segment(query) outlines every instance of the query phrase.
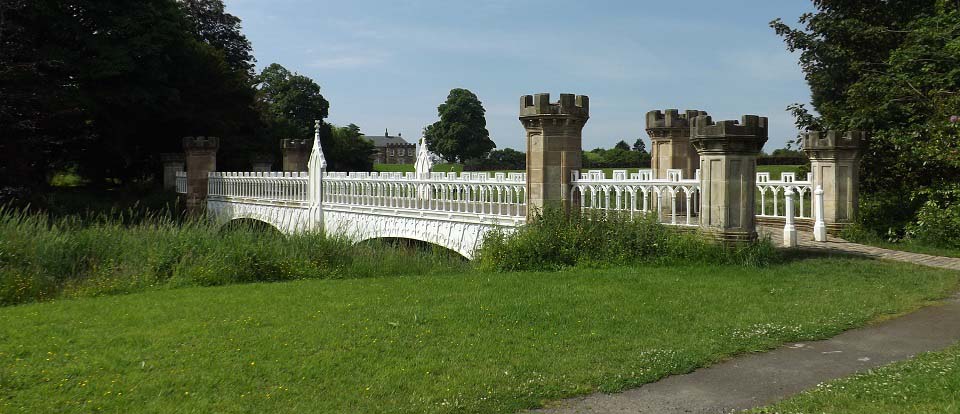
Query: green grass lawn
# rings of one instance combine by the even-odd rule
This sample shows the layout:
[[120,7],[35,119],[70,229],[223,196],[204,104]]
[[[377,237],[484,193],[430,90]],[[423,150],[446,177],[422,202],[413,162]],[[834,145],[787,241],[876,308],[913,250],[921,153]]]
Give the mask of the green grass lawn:
[[799,413],[896,414],[935,414],[960,412],[960,343],[941,352],[927,353],[910,360],[896,363],[847,378],[821,384],[815,389],[804,393],[772,406],[750,411],[754,413]]
[[576,269],[551,273],[483,273],[466,269],[446,276],[384,277],[353,280],[317,280],[162,290],[127,295],[57,301],[0,308],[0,412],[108,411],[113,412],[202,412],[511,413],[556,399],[596,391],[617,391],[715,362],[733,354],[768,349],[784,342],[823,338],[882,316],[907,311],[956,289],[957,272],[851,258],[808,258],[760,269],[732,266],[633,267],[598,270]]

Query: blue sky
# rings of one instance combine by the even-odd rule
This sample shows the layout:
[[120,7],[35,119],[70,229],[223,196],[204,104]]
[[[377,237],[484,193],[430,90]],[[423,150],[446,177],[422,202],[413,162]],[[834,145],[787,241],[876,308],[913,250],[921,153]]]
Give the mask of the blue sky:
[[809,91],[796,61],[767,23],[778,16],[791,23],[812,7],[809,0],[574,1],[570,0],[401,0],[393,1],[225,0],[229,12],[243,19],[244,32],[252,42],[259,69],[274,62],[315,79],[331,104],[329,122],[340,125],[355,123],[367,134],[400,133],[411,142],[420,136],[423,127],[437,120],[436,108],[452,88],[463,87],[477,94],[487,111],[488,130],[499,148],[525,149],[523,130],[517,119],[520,95],[547,92],[556,100],[559,93],[573,93],[591,96],[591,118],[584,130],[584,148],[609,147],[622,138],[630,143],[640,136],[649,142],[643,127],[646,111],[669,108],[706,110],[717,119],[737,119],[746,113],[770,117],[771,127],[767,151],[781,147],[797,133],[785,106],[793,102],[809,102]]

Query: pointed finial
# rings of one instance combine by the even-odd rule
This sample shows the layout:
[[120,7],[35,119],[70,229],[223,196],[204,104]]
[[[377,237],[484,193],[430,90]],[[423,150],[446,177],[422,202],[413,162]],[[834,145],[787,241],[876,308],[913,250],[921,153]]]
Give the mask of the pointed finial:
[[388,138],[389,134],[388,129],[385,128],[385,132],[384,136],[387,136]]

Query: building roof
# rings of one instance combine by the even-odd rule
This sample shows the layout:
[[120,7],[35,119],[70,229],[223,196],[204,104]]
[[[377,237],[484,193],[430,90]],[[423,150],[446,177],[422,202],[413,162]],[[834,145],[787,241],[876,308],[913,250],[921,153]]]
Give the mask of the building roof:
[[396,136],[390,136],[388,130],[385,130],[384,136],[374,136],[362,135],[361,137],[366,139],[372,142],[375,147],[384,147],[390,144],[405,144],[412,145],[403,139],[400,135]]
[[384,147],[388,144],[410,144],[401,137],[393,136],[371,136],[363,135],[362,138],[366,139],[372,142],[375,147]]

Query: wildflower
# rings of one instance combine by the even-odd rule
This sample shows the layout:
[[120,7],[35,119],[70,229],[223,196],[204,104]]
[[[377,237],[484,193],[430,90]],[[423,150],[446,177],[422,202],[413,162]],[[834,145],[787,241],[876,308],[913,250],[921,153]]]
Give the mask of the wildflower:
[[960,116],[956,115],[954,115],[950,117],[950,122],[952,123],[956,123],[960,122]]

